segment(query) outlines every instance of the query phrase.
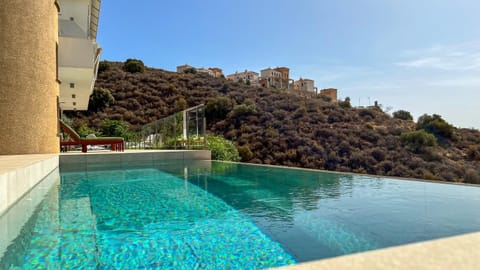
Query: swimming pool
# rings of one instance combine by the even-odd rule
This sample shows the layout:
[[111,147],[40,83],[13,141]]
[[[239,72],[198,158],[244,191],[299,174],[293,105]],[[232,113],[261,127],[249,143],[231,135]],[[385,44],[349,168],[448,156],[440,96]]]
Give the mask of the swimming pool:
[[205,161],[188,161],[117,164],[98,164],[87,166],[61,166],[61,182],[53,184],[44,200],[40,203],[18,237],[9,245],[0,262],[1,269],[210,269],[255,269],[285,265],[466,233],[480,231],[480,187],[432,183],[259,166]]

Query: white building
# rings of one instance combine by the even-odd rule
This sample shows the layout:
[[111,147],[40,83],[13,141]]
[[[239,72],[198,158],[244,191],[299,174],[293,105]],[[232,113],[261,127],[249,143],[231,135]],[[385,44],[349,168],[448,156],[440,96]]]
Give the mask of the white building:
[[100,59],[101,48],[96,41],[100,4],[100,0],[60,0],[58,3],[60,10],[58,16],[59,20],[58,27],[59,34],[58,45],[58,78],[60,82],[60,106],[62,110],[88,110],[89,97],[92,93],[97,74],[98,66]]
[[249,82],[253,85],[258,85],[259,81],[259,74],[253,71],[250,71],[246,70],[243,72],[236,72],[233,74],[228,75],[225,77],[229,80],[234,81],[239,81],[241,80],[246,83]]

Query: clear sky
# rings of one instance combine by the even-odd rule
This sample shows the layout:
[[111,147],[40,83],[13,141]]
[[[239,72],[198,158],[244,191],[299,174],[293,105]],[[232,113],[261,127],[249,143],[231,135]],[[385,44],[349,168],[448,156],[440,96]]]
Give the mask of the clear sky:
[[403,109],[410,111],[416,118],[424,113],[437,113],[456,126],[480,128],[480,0],[474,0],[225,0],[145,0],[141,1],[121,0],[102,0],[98,39],[103,49],[102,60],[123,61],[129,58],[141,59],[148,66],[174,71],[177,65],[188,64],[198,67],[220,67],[228,74],[247,69],[258,72],[267,67],[286,66],[291,69],[291,77],[296,79],[300,77],[313,79],[319,89],[333,87],[339,89],[340,98],[350,96],[353,106],[373,104],[375,99],[385,107],[392,107],[392,111]]

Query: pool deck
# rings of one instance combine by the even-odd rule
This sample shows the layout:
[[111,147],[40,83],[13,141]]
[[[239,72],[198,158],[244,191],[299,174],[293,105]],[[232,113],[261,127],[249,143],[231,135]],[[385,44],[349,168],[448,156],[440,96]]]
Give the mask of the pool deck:
[[478,252],[480,249],[480,233],[469,234],[406,245],[344,256],[283,267],[275,269],[282,270],[328,270],[332,269],[339,270],[378,270],[382,269],[397,270],[417,269],[428,270],[448,270],[453,269],[472,270],[476,270],[480,269],[480,256]]
[[[282,270],[344,269],[355,270],[378,269],[419,269],[438,270],[463,269],[467,270],[479,269],[480,257],[477,253],[480,249],[480,233],[475,233],[400,246],[339,257],[278,268]],[[0,217],[45,177],[57,168],[60,163],[86,162],[86,164],[98,162],[122,162],[141,161],[165,159],[169,160],[178,159],[187,159],[210,160],[210,151],[180,150],[150,150],[146,151],[128,150],[124,152],[94,151],[86,153],[77,152],[61,153],[62,154],[0,156]]]
[[43,179],[54,170],[58,167],[59,161],[59,156],[55,154],[41,154],[37,155],[0,155],[0,216],[4,213]]

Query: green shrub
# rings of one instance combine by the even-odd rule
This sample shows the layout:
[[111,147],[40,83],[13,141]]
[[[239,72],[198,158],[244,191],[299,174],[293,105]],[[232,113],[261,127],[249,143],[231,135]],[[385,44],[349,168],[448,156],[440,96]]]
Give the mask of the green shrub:
[[420,117],[419,118],[417,122],[417,130],[423,129],[428,132],[433,134],[438,137],[439,136],[446,138],[452,138],[454,129],[454,127],[445,121],[440,115],[434,114],[432,116],[425,114]]
[[340,107],[345,108],[351,108],[351,106],[350,97],[346,97],[344,101],[339,101],[338,103]]
[[103,88],[94,88],[94,89],[89,99],[88,110],[91,111],[96,112],[110,106],[110,105],[114,104],[115,100],[109,89]]
[[105,136],[120,137],[125,137],[129,135],[129,131],[130,127],[129,126],[126,122],[119,120],[117,120],[105,119],[102,124],[101,128],[102,134]]
[[332,100],[333,99],[329,96],[320,94],[320,95],[317,96],[318,98],[326,102],[331,102]]
[[82,123],[78,129],[77,128],[77,132],[81,137],[85,137],[90,134],[95,134],[97,136],[101,136],[101,133],[89,127],[88,126],[86,123]]
[[253,104],[249,105],[243,104],[241,104],[234,107],[231,113],[232,113],[232,117],[238,118],[236,117],[238,117],[250,115],[256,112],[256,106]]
[[403,145],[406,146],[416,153],[424,152],[425,151],[427,147],[433,147],[437,145],[437,141],[436,137],[429,133],[424,130],[416,130],[418,131],[414,131],[406,133],[402,133],[400,136]]
[[358,112],[359,116],[367,120],[371,120],[375,118],[375,112],[373,110],[367,109],[360,109]]
[[240,161],[240,157],[237,149],[233,143],[222,136],[207,135],[207,146],[211,151],[212,156],[212,160],[235,161]]
[[143,61],[136,59],[127,59],[123,66],[123,70],[127,72],[134,73],[143,73],[145,69],[145,67]]
[[191,67],[192,68],[186,68],[183,72],[186,74],[197,74],[197,70],[195,68]]
[[249,145],[245,145],[243,146],[239,146],[237,149],[241,158],[242,159],[240,160],[245,162],[251,160],[253,157],[254,156],[252,152],[248,146]]
[[102,61],[99,64],[98,68],[98,72],[99,74],[106,71],[110,70],[110,64],[108,62]]
[[178,96],[174,104],[175,111],[182,111],[188,108],[188,104],[184,97],[182,96]]
[[412,121],[413,119],[412,115],[408,111],[404,110],[397,110],[399,111],[393,112],[393,117],[399,119],[408,121]]

